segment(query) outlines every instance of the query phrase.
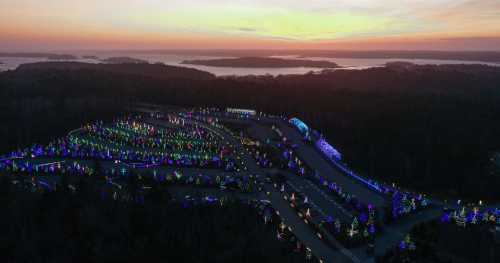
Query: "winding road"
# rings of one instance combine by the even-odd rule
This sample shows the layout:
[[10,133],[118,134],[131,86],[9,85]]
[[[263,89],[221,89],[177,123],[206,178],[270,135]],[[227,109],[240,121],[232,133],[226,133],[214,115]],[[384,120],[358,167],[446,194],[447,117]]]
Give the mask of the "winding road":
[[[273,207],[280,212],[283,218],[292,228],[297,237],[303,241],[312,251],[316,256],[326,262],[374,262],[375,256],[382,255],[388,249],[401,241],[414,225],[440,217],[444,203],[437,200],[432,200],[433,207],[410,215],[389,225],[384,225],[376,238],[374,255],[367,255],[365,247],[348,250],[339,243],[333,237],[329,238],[334,247],[329,247],[299,218],[294,210],[290,209],[288,202],[284,200],[278,191],[269,186],[265,189],[270,193],[268,197]],[[262,140],[276,136],[268,126],[273,124],[281,130],[284,136],[298,146],[296,150],[299,157],[310,167],[321,176],[342,186],[345,191],[353,194],[363,202],[373,204],[378,210],[379,215],[383,216],[383,208],[388,200],[381,194],[376,192],[341,172],[327,160],[323,156],[313,145],[304,143],[301,134],[282,119],[272,118],[255,117],[247,120],[237,120],[236,122],[245,122],[251,125],[249,129],[257,139]],[[288,172],[279,171],[287,177],[287,186],[298,192],[302,192],[308,197],[311,204],[322,216],[330,215],[345,220],[352,219],[352,214],[334,200],[314,183],[305,178],[299,177]],[[220,130],[222,136],[236,146],[240,152],[244,153],[245,161],[248,165],[248,171],[255,174],[265,174],[269,171],[259,167],[250,155],[241,146],[238,140],[224,131]],[[226,122],[231,120],[227,117]]]

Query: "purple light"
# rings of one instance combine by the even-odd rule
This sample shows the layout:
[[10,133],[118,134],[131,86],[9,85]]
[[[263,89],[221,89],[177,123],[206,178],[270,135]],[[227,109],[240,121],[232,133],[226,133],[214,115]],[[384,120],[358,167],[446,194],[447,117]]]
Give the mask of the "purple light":
[[405,250],[406,248],[406,243],[403,241],[401,241],[399,245],[399,247],[401,250]]
[[445,223],[449,223],[451,220],[450,215],[447,213],[445,213],[441,218],[441,222]]
[[321,138],[317,141],[316,142],[316,147],[324,154],[330,159],[334,158],[338,160],[341,160],[341,154],[323,138]]
[[369,233],[374,234],[375,232],[375,227],[372,223],[372,225],[370,225],[369,229]]
[[367,222],[368,220],[368,218],[366,214],[365,213],[361,213],[360,218],[360,220],[363,224]]

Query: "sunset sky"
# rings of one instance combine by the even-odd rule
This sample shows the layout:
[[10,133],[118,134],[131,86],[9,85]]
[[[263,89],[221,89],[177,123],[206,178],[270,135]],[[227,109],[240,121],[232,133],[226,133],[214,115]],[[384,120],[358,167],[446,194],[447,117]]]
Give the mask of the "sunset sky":
[[245,0],[88,0],[80,1],[58,0],[0,0],[0,50],[111,49],[167,49],[190,48],[204,49],[221,48],[260,48],[319,49],[429,49],[452,50],[500,50],[500,0],[494,0]]

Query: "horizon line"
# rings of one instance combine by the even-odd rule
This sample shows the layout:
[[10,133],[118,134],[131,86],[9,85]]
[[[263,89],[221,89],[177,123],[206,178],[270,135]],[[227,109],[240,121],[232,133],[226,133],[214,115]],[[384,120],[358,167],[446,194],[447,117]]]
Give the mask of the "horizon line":
[[82,51],[86,52],[93,51],[100,52],[104,51],[108,52],[112,51],[127,52],[174,52],[197,51],[270,51],[295,52],[299,51],[326,52],[432,52],[455,53],[500,53],[500,48],[495,50],[483,49],[458,49],[454,50],[436,49],[337,49],[321,49],[307,48],[303,49],[299,48],[224,48],[97,48],[90,48],[88,49],[77,48],[73,49],[32,49],[34,50],[24,49],[15,50],[9,49],[0,49],[0,53],[46,53],[75,52]]

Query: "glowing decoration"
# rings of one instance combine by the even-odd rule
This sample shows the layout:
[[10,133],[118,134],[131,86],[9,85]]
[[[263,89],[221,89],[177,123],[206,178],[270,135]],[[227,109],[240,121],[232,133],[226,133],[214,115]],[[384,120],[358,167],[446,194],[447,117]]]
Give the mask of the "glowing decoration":
[[369,233],[373,235],[375,232],[375,228],[374,224],[371,224],[369,227]]
[[335,160],[341,160],[341,154],[323,138],[318,139],[315,144],[318,149],[330,160],[334,159]]
[[470,219],[472,225],[473,223],[474,225],[477,224],[477,215],[475,214],[473,214],[472,217],[471,221]]
[[226,112],[231,113],[245,115],[255,116],[257,111],[248,109],[232,108],[228,108],[227,107]]
[[456,218],[456,223],[458,226],[465,227],[467,223],[467,219],[465,209],[465,207],[463,207],[460,213]]
[[[340,153],[331,145],[316,131],[312,130],[300,120],[296,118],[293,118],[288,121],[295,126],[302,134],[309,138],[310,131],[313,131],[314,136],[320,138],[315,141],[316,148],[336,167],[345,174],[362,183],[371,189],[381,194],[392,196],[393,213],[393,217],[397,218],[401,216],[426,207],[429,205],[429,199],[425,198],[421,194],[417,194],[400,190],[395,184],[389,185],[365,178],[357,174],[341,162],[342,157]],[[345,195],[341,190],[339,186],[337,190],[336,184],[329,183],[323,178],[318,175],[317,176],[320,185],[327,185],[330,190],[350,203],[350,197],[348,194],[346,199]],[[292,153],[284,152],[284,157],[289,160],[288,167],[294,169],[298,161],[292,162]],[[359,209],[360,203],[354,203],[357,209]],[[299,170],[299,174],[304,174],[304,170]]]
[[307,260],[311,260],[313,255],[312,256],[312,252],[310,248],[306,248],[306,258]]
[[[116,164],[120,163],[133,168],[146,168],[163,165],[210,167],[219,168],[229,163],[229,171],[236,168],[227,157],[223,159],[217,156],[223,141],[214,133],[191,124],[180,127],[163,127],[159,128],[134,118],[124,118],[113,123],[104,125],[102,121],[86,125],[77,131],[71,132],[68,136],[54,141],[45,147],[35,145],[22,151],[15,152],[15,156],[21,156],[25,158],[32,156],[43,158],[43,157],[84,158],[98,159],[112,161]],[[19,171],[53,172],[60,171],[65,171],[66,167],[58,164],[50,167],[28,165]],[[75,170],[91,175],[95,172],[84,167],[76,167]],[[8,167],[17,172],[18,167]],[[112,174],[117,173],[112,170]]]
[[281,231],[282,233],[286,227],[286,226],[282,221],[279,226],[279,227]]
[[289,121],[292,125],[296,127],[303,136],[308,137],[309,135],[310,130],[309,128],[304,122],[297,118],[291,118]]
[[351,222],[351,227],[348,231],[348,236],[352,238],[355,235],[359,233],[358,226],[359,225],[358,221],[356,217],[354,217],[352,224]]
[[416,249],[416,245],[415,244],[411,239],[409,234],[407,234],[404,239],[398,245],[401,250],[414,250]]

